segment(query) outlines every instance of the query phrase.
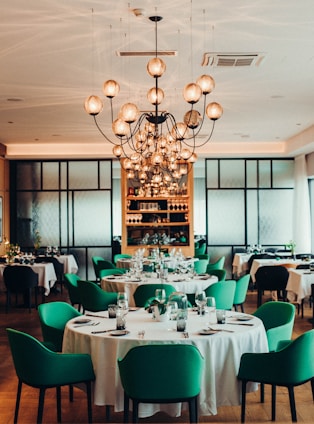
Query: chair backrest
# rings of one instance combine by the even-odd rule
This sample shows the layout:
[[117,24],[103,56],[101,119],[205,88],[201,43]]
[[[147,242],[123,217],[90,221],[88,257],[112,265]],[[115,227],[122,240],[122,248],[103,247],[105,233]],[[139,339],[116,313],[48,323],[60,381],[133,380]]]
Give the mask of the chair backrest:
[[69,320],[82,314],[73,307],[65,302],[50,302],[48,303],[43,303],[38,306],[38,311],[41,327],[43,338],[45,342],[51,342],[55,347],[56,351],[62,352],[62,344],[64,331],[66,324]]
[[206,259],[199,259],[199,260],[194,262],[194,269],[197,274],[199,274],[206,273],[207,263],[208,265],[208,260]]
[[213,284],[206,288],[205,292],[207,297],[214,297],[216,301],[216,308],[218,309],[231,310],[233,306],[234,295],[236,287],[236,282],[233,280],[226,280],[228,281],[223,281]]
[[295,306],[287,302],[274,301],[272,302],[267,302],[261,305],[253,314],[255,316],[261,319],[265,327],[268,340],[269,350],[272,351],[277,349],[277,345],[280,340],[287,340],[291,339],[293,328],[295,316]]
[[202,259],[206,259],[207,261],[208,262],[209,262],[210,256],[209,254],[205,253],[203,254],[198,254],[194,255],[195,258]]
[[120,275],[125,274],[127,270],[125,269],[116,268],[114,269],[103,269],[99,270],[99,278],[101,279],[109,275]]
[[[138,399],[144,401],[147,399],[153,402],[160,400],[169,401],[177,399],[181,400],[191,398],[199,394],[201,386],[201,381],[204,365],[204,360],[197,348],[195,346],[187,344],[155,344],[138,346],[130,349],[123,359],[118,358],[118,365],[123,388],[127,395],[132,399]],[[149,384],[146,382],[149,378]]]
[[217,276],[219,282],[220,281],[224,281],[226,278],[227,273],[226,269],[214,269],[210,270],[210,275]]
[[88,281],[78,280],[78,285],[81,301],[84,311],[86,310],[94,312],[107,310],[109,304],[117,304],[117,293],[113,292],[107,292],[101,289],[96,283]]
[[100,279],[99,271],[103,269],[112,269],[116,268],[114,264],[110,261],[109,260],[105,260],[103,257],[97,256],[92,256],[92,261],[96,278],[99,279]]
[[239,278],[240,279],[236,281],[236,287],[235,291],[233,304],[235,305],[239,305],[244,303],[246,299],[248,287],[249,286],[250,276],[251,275],[247,274],[243,276]]
[[289,271],[285,267],[279,266],[262,266],[258,268],[258,269],[255,275],[257,289],[266,290],[285,290],[288,281],[289,275]]
[[142,284],[138,286],[134,292],[133,297],[134,297],[135,305],[139,307],[144,307],[148,299],[149,299],[155,296],[155,293],[156,289],[164,289],[166,293],[166,297],[168,298],[171,293],[176,292],[176,288],[173,286],[169,284],[157,283],[153,284]]
[[262,253],[260,254],[252,254],[248,261],[248,272],[250,271],[254,260],[257,259],[274,259],[274,255],[268,254],[270,253]]
[[116,266],[118,260],[121,259],[131,259],[132,257],[133,256],[129,254],[125,254],[119,253],[120,254],[115,254],[113,259],[114,259],[113,261]]
[[217,261],[213,263],[209,263],[207,266],[207,273],[209,273],[214,269],[222,269],[224,268],[225,256],[221,256]]
[[12,292],[23,292],[27,289],[38,286],[38,273],[34,272],[32,268],[28,266],[16,265],[6,266],[3,273],[3,277],[5,285],[8,290]]
[[194,256],[200,254],[205,254],[206,252],[206,243],[202,243],[202,244],[199,243],[197,248],[196,246],[194,249]]
[[81,302],[78,289],[77,281],[81,279],[77,274],[70,273],[66,273],[64,276],[64,280],[66,288],[67,288],[70,300],[72,304],[72,305],[77,304],[81,304]]

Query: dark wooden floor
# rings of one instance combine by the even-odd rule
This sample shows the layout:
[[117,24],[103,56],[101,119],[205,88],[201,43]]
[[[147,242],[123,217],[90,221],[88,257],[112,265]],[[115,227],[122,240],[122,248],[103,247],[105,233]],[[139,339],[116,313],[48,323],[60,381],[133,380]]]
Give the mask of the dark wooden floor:
[[[41,335],[37,311],[33,309],[30,314],[24,308],[13,308],[6,315],[4,306],[5,302],[4,294],[0,292],[0,317],[1,321],[0,342],[0,423],[8,424],[13,422],[17,381],[10,354],[5,328],[10,327],[26,332],[41,339]],[[69,403],[67,387],[62,391],[62,423],[85,423],[87,418],[85,396],[80,390],[75,389],[74,403]],[[247,399],[247,423],[265,423],[271,421],[270,394],[268,386],[265,392],[265,404],[260,404],[259,399],[259,392],[248,394]],[[314,406],[309,382],[302,386],[297,387],[295,391],[298,417],[298,423],[314,423]],[[24,386],[20,408],[19,423],[29,424],[36,423],[38,394],[37,390]],[[219,408],[217,416],[200,417],[200,422],[213,423],[235,423],[240,422],[240,406]],[[291,422],[287,390],[279,388],[277,396],[277,423]],[[44,413],[44,423],[56,423],[55,390],[47,390]],[[296,316],[293,338],[312,328],[308,320],[311,314],[310,307],[305,305],[305,317]],[[188,414],[173,419],[163,414],[158,414],[139,422],[170,423],[183,423],[188,422]],[[106,422],[104,407],[93,406],[93,419],[95,423]],[[245,308],[247,313],[256,310],[256,292],[249,292]],[[66,289],[62,294],[50,294],[46,301],[67,300]],[[111,423],[123,423],[122,413],[111,412]],[[314,358],[305,358],[304,360],[313,360]]]

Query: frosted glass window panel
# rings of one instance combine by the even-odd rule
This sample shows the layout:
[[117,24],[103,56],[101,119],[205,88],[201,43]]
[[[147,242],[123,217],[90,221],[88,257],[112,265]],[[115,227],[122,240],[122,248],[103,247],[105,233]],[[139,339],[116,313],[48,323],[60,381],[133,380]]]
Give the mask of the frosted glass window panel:
[[111,209],[111,200],[110,191],[87,191],[83,192],[74,192],[74,242],[76,246],[85,245],[91,246],[102,245],[111,245],[112,236],[111,221],[112,212]]
[[244,164],[245,164],[244,160],[220,160],[220,188],[243,188],[245,185],[245,169]]
[[67,188],[67,163],[65,162],[61,162],[60,165],[60,175],[61,173],[60,182],[60,186],[61,190],[66,190]]
[[236,245],[244,243],[245,237],[244,190],[208,190],[208,199],[207,208],[208,214],[207,219],[208,235],[208,244],[213,245],[230,245],[234,244]]
[[247,190],[247,245],[255,244],[259,244],[258,223],[258,190]]
[[248,160],[246,163],[246,169],[247,177],[246,186],[249,188],[256,188],[258,187],[257,170],[257,161],[255,160]]
[[206,163],[206,169],[207,183],[206,181],[207,188],[218,188],[218,160],[207,160]]
[[112,217],[113,229],[113,235],[117,235],[117,236],[122,234],[122,221],[121,200],[121,183],[120,179],[113,179],[112,182],[112,194],[113,210],[114,212]]
[[79,161],[77,162],[69,162],[69,189],[75,190],[84,189],[98,189],[98,161]]
[[67,230],[68,228],[68,219],[67,210],[68,212],[67,205],[67,192],[61,192],[60,195],[60,213],[61,233],[61,245],[63,246],[67,246],[68,244],[68,239],[69,235]]
[[272,164],[273,168],[272,173],[273,171],[273,187],[276,188],[293,188],[294,186],[294,160],[273,160]]
[[59,163],[57,162],[43,162],[42,164],[42,168],[43,190],[58,190],[59,188]]
[[41,168],[39,162],[23,162],[18,164],[16,168],[16,184],[17,190],[38,190],[42,187],[40,186],[41,178]]
[[309,179],[309,184],[310,200],[310,204],[311,222],[311,232],[312,236],[311,243],[311,251],[314,252],[314,239],[313,235],[314,227],[314,179]]
[[202,234],[206,234],[206,199],[205,178],[194,178],[194,190],[193,209],[194,217],[193,215],[194,227],[194,235]]
[[260,242],[263,245],[279,245],[288,243],[289,240],[293,239],[293,217],[291,212],[293,209],[293,190],[276,190],[259,190],[259,220]]
[[111,165],[111,161],[100,161],[99,168],[100,189],[111,189],[111,180],[112,172]]
[[259,163],[259,187],[262,188],[270,188],[271,186],[271,161],[269,160],[260,160]]

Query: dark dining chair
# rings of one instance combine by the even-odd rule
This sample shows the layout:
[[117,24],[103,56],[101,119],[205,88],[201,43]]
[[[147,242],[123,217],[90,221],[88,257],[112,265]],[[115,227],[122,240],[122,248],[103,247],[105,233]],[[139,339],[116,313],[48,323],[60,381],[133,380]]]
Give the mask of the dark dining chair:
[[32,292],[34,292],[36,310],[38,305],[38,274],[34,272],[32,268],[28,266],[16,265],[10,265],[5,267],[3,274],[4,283],[6,288],[6,312],[8,312],[11,301],[11,295],[12,293],[16,295],[16,302],[17,300],[18,294],[23,294],[24,302],[25,307],[28,307],[30,313],[31,312],[32,304]]
[[54,268],[57,279],[55,284],[59,284],[61,293],[63,292],[64,274],[64,266],[56,257],[52,256],[40,256],[35,259],[36,264],[37,263],[52,263]]
[[256,284],[257,292],[257,308],[262,304],[262,295],[265,290],[270,291],[277,291],[277,295],[278,299],[286,300],[286,288],[289,276],[289,272],[287,268],[282,266],[260,266],[255,275]]

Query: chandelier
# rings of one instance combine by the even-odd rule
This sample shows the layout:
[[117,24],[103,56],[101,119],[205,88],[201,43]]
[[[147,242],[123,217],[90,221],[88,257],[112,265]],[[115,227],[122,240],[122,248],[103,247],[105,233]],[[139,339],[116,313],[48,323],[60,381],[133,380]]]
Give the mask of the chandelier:
[[[207,104],[206,97],[215,89],[215,81],[210,75],[201,75],[195,83],[188,83],[183,90],[183,97],[191,107],[185,114],[182,122],[177,122],[173,114],[167,111],[160,111],[159,106],[164,98],[164,92],[158,85],[159,78],[165,73],[166,66],[163,60],[158,56],[157,43],[157,24],[163,18],[159,16],[150,16],[150,21],[155,22],[155,56],[147,63],[147,72],[155,81],[155,86],[148,91],[147,98],[154,108],[152,112],[140,112],[136,104],[128,102],[121,107],[117,118],[113,120],[113,100],[118,94],[120,90],[119,84],[114,80],[108,80],[103,85],[103,93],[110,101],[113,141],[102,129],[97,118],[103,108],[103,102],[99,96],[91,95],[85,101],[85,111],[93,117],[95,124],[99,131],[107,141],[114,145],[112,151],[114,156],[120,160],[120,164],[127,174],[127,178],[140,186],[143,193],[151,190],[151,195],[168,195],[173,192],[197,160],[196,150],[207,143],[211,139],[216,121],[222,116],[223,110],[219,103],[213,102]],[[197,138],[203,126],[205,115],[212,121],[212,128],[205,141],[198,143]],[[201,113],[193,107],[203,98],[203,109]]]

